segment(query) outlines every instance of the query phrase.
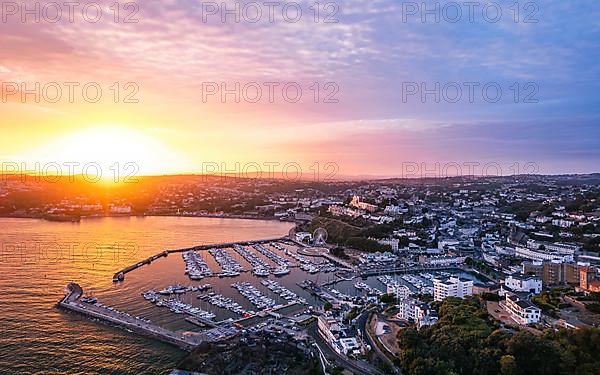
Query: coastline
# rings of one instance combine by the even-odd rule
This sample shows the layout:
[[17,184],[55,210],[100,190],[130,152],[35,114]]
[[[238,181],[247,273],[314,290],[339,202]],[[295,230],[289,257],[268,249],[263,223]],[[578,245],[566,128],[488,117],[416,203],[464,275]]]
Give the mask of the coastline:
[[[296,223],[296,221],[292,219],[279,219],[272,217],[261,217],[250,215],[230,215],[208,214],[105,214],[101,215],[84,215],[79,218],[84,219],[96,219],[114,217],[120,218],[125,217],[169,217],[208,218],[232,219],[251,220],[271,221],[278,222],[283,222]],[[0,219],[33,219],[54,222],[62,222],[60,221],[49,220],[40,215],[20,215],[0,214]],[[63,221],[67,223],[71,221]]]

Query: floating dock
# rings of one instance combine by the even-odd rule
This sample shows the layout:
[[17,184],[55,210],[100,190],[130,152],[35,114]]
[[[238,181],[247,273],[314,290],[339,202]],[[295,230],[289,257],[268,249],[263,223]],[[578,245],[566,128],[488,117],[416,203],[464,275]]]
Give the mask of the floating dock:
[[195,325],[202,327],[207,327],[214,328],[219,327],[217,326],[219,325],[212,321],[202,318],[194,316],[189,316],[191,317],[186,317],[185,320]]
[[113,276],[113,282],[124,281],[125,274],[145,265],[151,264],[153,261],[162,257],[166,257],[172,253],[180,253],[188,251],[195,251],[208,250],[212,248],[224,248],[231,247],[236,244],[244,246],[281,241],[289,241],[288,236],[275,238],[258,240],[237,242],[214,244],[202,245],[186,248],[166,250],[163,251],[137,263],[127,267],[117,272]]

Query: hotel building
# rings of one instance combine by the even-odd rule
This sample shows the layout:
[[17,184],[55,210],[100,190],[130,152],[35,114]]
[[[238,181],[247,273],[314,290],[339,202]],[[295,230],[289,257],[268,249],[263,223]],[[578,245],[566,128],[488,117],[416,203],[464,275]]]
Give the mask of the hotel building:
[[455,297],[462,298],[473,294],[473,281],[457,277],[452,277],[444,279],[437,278],[433,279],[434,291],[434,301],[441,301],[448,297]]

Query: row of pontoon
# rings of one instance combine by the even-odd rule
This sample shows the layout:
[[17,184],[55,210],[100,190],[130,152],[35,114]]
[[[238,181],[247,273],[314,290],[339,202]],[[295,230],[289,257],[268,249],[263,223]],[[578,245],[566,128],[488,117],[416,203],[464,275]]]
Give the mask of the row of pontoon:
[[197,298],[201,300],[206,301],[212,305],[216,306],[220,308],[226,309],[237,314],[245,316],[249,315],[250,313],[244,309],[241,305],[236,302],[231,298],[226,297],[222,295],[212,292],[208,294],[200,295]]
[[182,255],[186,265],[185,273],[193,280],[199,280],[205,277],[211,277],[213,274],[208,265],[200,254],[194,251],[189,250],[183,253]]
[[158,294],[153,291],[148,291],[143,293],[144,298],[155,304],[156,306],[169,308],[172,313],[179,314],[185,313],[192,316],[208,320],[211,320],[217,316],[213,313],[194,306],[173,298],[169,299],[165,299],[161,298]]
[[283,286],[276,281],[268,279],[263,281],[262,279],[261,284],[268,288],[271,291],[277,294],[282,298],[289,302],[295,302],[303,304],[307,303],[305,299],[299,297],[299,296]]
[[270,308],[276,305],[276,303],[273,299],[269,298],[261,293],[258,289],[251,284],[247,282],[237,282],[231,285],[234,288],[243,296],[247,299],[256,307],[260,310]]
[[209,252],[215,259],[223,271],[218,274],[219,277],[234,277],[239,276],[241,272],[247,271],[242,267],[240,263],[235,260],[225,249],[219,248],[214,248],[209,250]]

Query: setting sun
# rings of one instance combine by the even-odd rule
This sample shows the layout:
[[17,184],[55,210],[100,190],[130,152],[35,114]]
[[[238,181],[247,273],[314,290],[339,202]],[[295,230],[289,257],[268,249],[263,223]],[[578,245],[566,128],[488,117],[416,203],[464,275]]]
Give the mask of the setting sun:
[[142,131],[110,125],[108,126],[98,126],[82,131],[74,132],[52,140],[43,148],[44,160],[48,159],[47,155],[52,155],[52,160],[47,161],[61,164],[68,163],[78,163],[82,165],[94,163],[100,166],[105,178],[108,171],[118,170],[123,173],[125,167],[130,173],[135,169],[135,174],[158,174],[165,173],[177,166],[181,166],[182,161],[178,155],[161,140]]

